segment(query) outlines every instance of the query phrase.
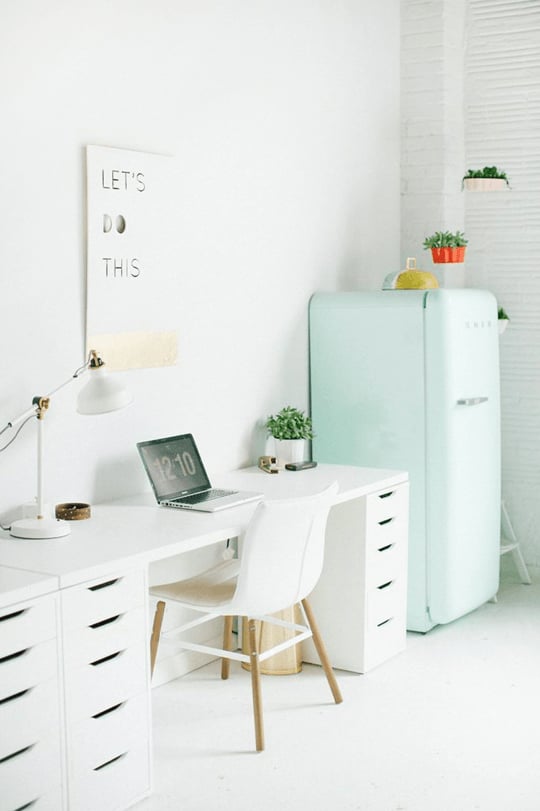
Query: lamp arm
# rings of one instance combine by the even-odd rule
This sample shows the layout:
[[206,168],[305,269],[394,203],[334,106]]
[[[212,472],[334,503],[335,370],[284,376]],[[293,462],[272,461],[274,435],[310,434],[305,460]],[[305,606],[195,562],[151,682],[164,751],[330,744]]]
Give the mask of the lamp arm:
[[48,393],[47,395],[33,397],[32,406],[17,416],[9,420],[5,426],[0,431],[0,435],[7,430],[16,426],[33,416],[39,417],[42,407],[42,403],[48,400],[59,391],[80,377],[91,367],[102,366],[103,362],[94,350],[90,350],[85,363],[76,370],[69,379],[65,381]]

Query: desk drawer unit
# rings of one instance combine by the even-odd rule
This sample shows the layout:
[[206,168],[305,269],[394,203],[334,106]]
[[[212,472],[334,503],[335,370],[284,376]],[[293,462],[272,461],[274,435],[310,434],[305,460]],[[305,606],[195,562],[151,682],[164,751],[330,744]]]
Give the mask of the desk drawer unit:
[[57,617],[57,599],[55,594],[1,609],[0,614],[0,811],[15,811],[20,808],[45,809],[63,809],[60,696],[58,670]]
[[150,700],[148,667],[147,590],[145,573],[141,570],[130,570],[62,591],[62,610],[64,634],[64,662],[69,808],[75,811],[110,811],[127,807],[148,795],[150,788]]
[[[334,667],[356,672],[365,673],[405,648],[406,634],[407,542],[408,532],[408,484],[401,485],[332,507],[328,521],[323,572],[320,580],[311,597],[312,606]],[[318,658],[312,643],[304,643],[304,661],[318,663]]]

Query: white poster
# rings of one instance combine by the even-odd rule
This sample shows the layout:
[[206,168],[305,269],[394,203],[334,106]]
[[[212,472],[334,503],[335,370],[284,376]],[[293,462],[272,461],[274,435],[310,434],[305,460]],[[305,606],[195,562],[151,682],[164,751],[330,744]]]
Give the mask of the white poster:
[[175,307],[168,292],[173,286],[169,282],[173,270],[172,247],[170,157],[106,147],[87,146],[87,350],[96,349],[111,370],[175,365],[177,357],[177,340]]

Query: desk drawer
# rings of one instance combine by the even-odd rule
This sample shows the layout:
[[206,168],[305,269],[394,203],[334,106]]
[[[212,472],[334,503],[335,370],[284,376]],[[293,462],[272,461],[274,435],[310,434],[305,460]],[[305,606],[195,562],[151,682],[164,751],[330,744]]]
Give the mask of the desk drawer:
[[[33,797],[21,805],[9,808],[9,811],[14,811],[14,807],[18,811],[61,811],[64,807],[63,792],[62,785],[59,784],[51,788],[33,795],[28,795]],[[4,811],[4,807],[0,798],[0,811]]]
[[51,596],[42,598],[37,602],[16,604],[16,606],[0,610],[0,659],[18,650],[30,647],[38,642],[57,637],[56,618],[56,598]]
[[150,790],[150,755],[147,744],[134,740],[128,749],[120,751],[113,757],[73,777],[70,783],[70,808],[80,811],[109,811],[128,807],[149,794]]
[[125,701],[74,725],[70,739],[69,750],[69,762],[70,774],[77,777],[114,758],[119,754],[130,750],[132,746],[149,740],[149,695],[145,692],[129,698]]
[[[27,748],[0,762],[0,811],[13,811],[31,803],[58,786],[60,773],[60,748],[58,735],[50,734],[47,738]],[[56,809],[63,808],[60,803]]]
[[379,627],[385,623],[397,617],[401,619],[405,616],[406,604],[404,588],[402,584],[403,580],[398,578],[384,582],[377,587],[371,588],[367,595],[367,629]]
[[396,615],[390,617],[379,625],[373,625],[366,629],[363,651],[363,662],[360,672],[366,672],[404,650],[406,646],[406,620],[404,614]]
[[70,670],[132,646],[147,639],[147,611],[143,605],[123,613],[114,615],[91,625],[85,626],[67,633],[64,640],[64,666]]
[[79,629],[127,612],[134,607],[144,605],[146,600],[144,571],[136,569],[114,576],[108,576],[84,585],[67,589],[62,592],[62,606],[63,626],[65,631]]
[[366,515],[368,526],[372,526],[375,523],[383,522],[402,514],[408,512],[408,484],[402,484],[395,487],[386,489],[370,495],[366,497]]
[[87,718],[126,700],[130,697],[144,691],[147,685],[147,674],[148,660],[146,639],[142,642],[127,649],[121,649],[111,655],[71,670],[66,675],[65,683],[67,715],[70,725],[82,719]]
[[[61,811],[64,807],[63,792],[62,785],[59,784],[38,794],[21,806],[16,806],[17,811],[46,811]],[[12,807],[9,811],[13,811]]]
[[387,544],[383,544],[380,548],[376,545],[366,553],[366,567],[365,580],[367,588],[376,587],[387,581],[401,577],[405,578],[407,573],[406,568],[407,561],[406,556],[407,549],[406,544],[402,537]]
[[4,699],[0,705],[0,761],[8,756],[53,734],[59,729],[60,720],[59,707],[59,689],[57,680],[53,679],[28,689],[24,690]]
[[42,682],[56,677],[58,668],[57,657],[57,639],[52,639],[27,648],[20,649],[0,661],[0,700],[4,699]]
[[408,533],[408,518],[407,514],[402,512],[379,522],[371,522],[366,525],[366,553],[369,554],[373,550],[381,549],[391,544],[398,544],[407,545],[406,541]]

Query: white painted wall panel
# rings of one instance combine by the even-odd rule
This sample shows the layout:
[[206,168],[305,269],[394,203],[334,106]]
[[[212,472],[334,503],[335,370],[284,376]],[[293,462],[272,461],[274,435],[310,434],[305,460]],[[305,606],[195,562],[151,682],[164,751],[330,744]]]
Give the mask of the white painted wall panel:
[[[170,155],[174,199],[173,270],[171,283],[153,294],[175,303],[179,345],[178,366],[122,373],[136,398],[131,409],[104,417],[84,418],[74,414],[74,392],[65,390],[54,399],[47,417],[46,490],[51,503],[101,500],[148,487],[135,447],[136,440],[193,430],[212,474],[252,462],[262,450],[257,423],[286,403],[308,407],[307,307],[313,291],[376,286],[399,262],[399,0],[342,0],[296,0],[292,3],[205,0],[94,0],[24,0],[2,4],[0,31],[0,72],[7,78],[2,88],[1,215],[0,268],[2,301],[0,375],[0,425],[29,406],[34,395],[47,392],[77,369],[84,354],[85,280],[84,145],[91,143]],[[35,426],[27,426],[14,445],[0,456],[0,515],[8,514],[35,495]]]
[[443,270],[432,264],[431,255],[422,248],[424,237],[438,230],[463,230],[464,216],[463,197],[460,190],[460,181],[464,161],[463,64],[465,41],[465,0],[408,0],[402,3],[401,100],[401,202],[402,210],[401,233],[401,267],[405,266],[405,257],[416,256],[418,266],[438,274],[440,283],[445,282]]

